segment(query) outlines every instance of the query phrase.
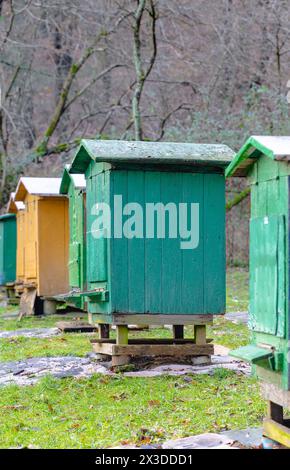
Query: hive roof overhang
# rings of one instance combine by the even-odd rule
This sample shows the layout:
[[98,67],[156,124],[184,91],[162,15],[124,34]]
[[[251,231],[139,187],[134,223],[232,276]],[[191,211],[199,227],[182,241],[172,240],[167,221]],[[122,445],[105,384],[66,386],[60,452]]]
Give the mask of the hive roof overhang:
[[23,201],[27,193],[34,195],[51,197],[55,197],[60,196],[59,192],[61,180],[61,178],[31,177],[21,177],[18,183],[15,193],[15,201]]
[[7,213],[14,214],[16,214],[18,211],[26,209],[25,208],[25,204],[21,201],[15,201],[15,192],[11,192],[7,208]]
[[66,165],[63,174],[60,187],[60,194],[67,194],[69,189],[70,184],[73,184],[75,189],[85,190],[86,186],[86,182],[85,178],[83,174],[71,174],[69,173],[70,167],[70,165]]
[[6,220],[8,219],[15,218],[15,213],[8,213],[0,215],[0,221]]
[[166,164],[168,165],[173,164],[181,166],[199,166],[218,167],[225,168],[233,158],[234,153],[228,146],[219,144],[205,144],[183,143],[161,142],[135,141],[91,140],[83,139],[70,168],[70,173],[84,173],[92,160],[99,162],[105,162],[113,164],[124,163],[133,163],[143,165]]
[[233,176],[247,176],[251,166],[263,155],[277,161],[290,161],[290,136],[251,136],[242,147],[229,165],[226,170],[226,177]]

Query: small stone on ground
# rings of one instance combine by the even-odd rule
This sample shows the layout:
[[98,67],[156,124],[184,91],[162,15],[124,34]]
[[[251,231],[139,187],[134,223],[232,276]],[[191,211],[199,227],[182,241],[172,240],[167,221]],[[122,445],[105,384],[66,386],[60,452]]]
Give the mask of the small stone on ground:
[[73,320],[75,321],[61,321],[56,323],[56,327],[63,332],[67,333],[80,332],[94,332],[98,330],[97,326],[92,325],[87,322],[78,320]]
[[220,434],[208,433],[175,440],[169,440],[162,444],[162,449],[227,449],[232,448],[233,440],[227,437]]
[[221,432],[222,436],[223,436],[238,442],[240,444],[246,447],[251,448],[258,448],[261,446],[262,442],[262,436],[263,432],[262,428],[249,428],[244,430],[224,431],[222,434]]
[[226,314],[225,313],[225,318],[230,321],[237,324],[240,323],[244,324],[248,324],[248,316],[249,318],[248,312],[231,312]]

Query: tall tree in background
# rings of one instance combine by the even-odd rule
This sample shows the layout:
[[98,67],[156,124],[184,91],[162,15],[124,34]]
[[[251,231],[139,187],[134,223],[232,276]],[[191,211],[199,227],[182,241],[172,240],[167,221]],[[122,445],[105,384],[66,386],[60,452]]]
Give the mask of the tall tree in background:
[[[143,134],[141,111],[140,106],[142,93],[145,83],[153,68],[157,55],[156,23],[158,16],[156,4],[153,0],[137,0],[137,7],[134,13],[133,34],[133,57],[136,75],[136,80],[132,102],[132,110],[135,133],[135,140],[142,140]],[[151,56],[148,62],[148,65],[145,65],[142,58],[142,43],[141,39],[142,29],[142,25],[146,12],[149,18],[151,34],[152,48]]]

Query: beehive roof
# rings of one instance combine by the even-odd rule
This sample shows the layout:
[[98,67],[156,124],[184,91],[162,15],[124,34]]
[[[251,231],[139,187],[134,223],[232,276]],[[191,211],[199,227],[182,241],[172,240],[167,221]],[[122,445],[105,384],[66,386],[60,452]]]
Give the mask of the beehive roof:
[[15,194],[15,201],[23,201],[26,194],[27,193],[34,195],[45,196],[59,196],[59,192],[61,180],[61,178],[31,177],[21,177],[18,183]]
[[60,187],[60,194],[67,194],[69,187],[70,183],[72,182],[75,188],[78,189],[85,189],[86,187],[86,181],[84,175],[85,174],[71,174],[69,173],[70,165],[66,165],[63,174]]
[[265,155],[273,160],[277,160],[290,161],[290,136],[251,136],[236,155],[226,170],[226,176],[246,176],[250,168],[261,155]]
[[21,201],[15,201],[15,192],[10,193],[10,197],[7,208],[7,213],[11,213],[15,214],[16,213],[20,210],[24,210],[25,208],[25,204]]
[[86,140],[82,140],[80,146],[72,163],[70,173],[84,173],[91,160],[102,162],[114,163],[129,162],[142,164],[166,164],[191,165],[218,167],[226,167],[233,157],[234,153],[230,148],[224,145],[216,144],[203,144],[162,142],[134,141],[116,141]]
[[15,218],[15,214],[13,213],[8,213],[0,215],[0,219],[1,221],[6,219]]

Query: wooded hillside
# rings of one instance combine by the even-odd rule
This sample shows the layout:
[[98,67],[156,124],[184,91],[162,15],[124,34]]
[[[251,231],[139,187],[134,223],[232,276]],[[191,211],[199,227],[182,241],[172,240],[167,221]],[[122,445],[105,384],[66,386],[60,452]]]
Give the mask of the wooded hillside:
[[0,0],[0,42],[1,92],[0,125],[1,180],[0,184],[2,204],[6,201],[18,175],[28,170],[32,174],[57,175],[82,137],[218,142],[226,143],[237,149],[249,134],[271,133],[290,134],[289,105],[286,98],[290,76],[290,3],[286,0],[86,0]]

